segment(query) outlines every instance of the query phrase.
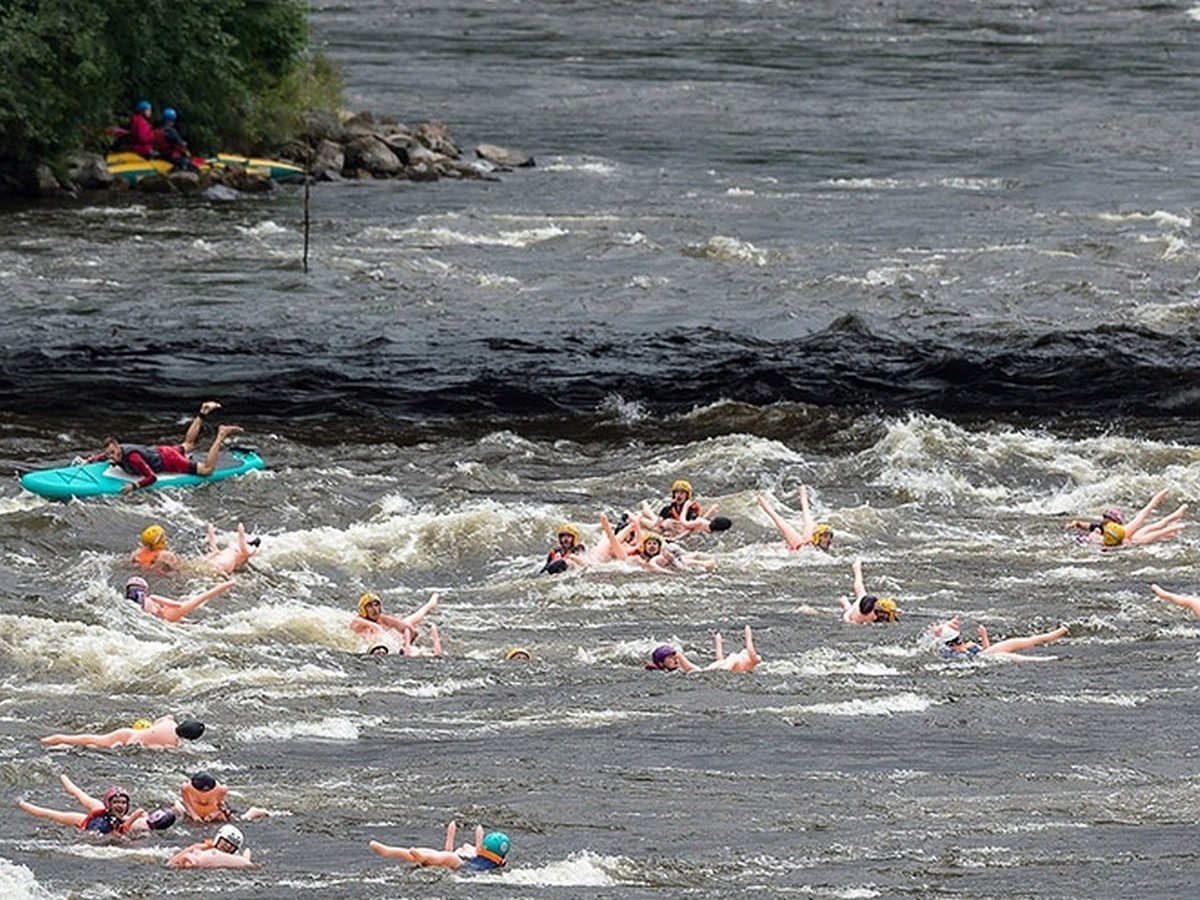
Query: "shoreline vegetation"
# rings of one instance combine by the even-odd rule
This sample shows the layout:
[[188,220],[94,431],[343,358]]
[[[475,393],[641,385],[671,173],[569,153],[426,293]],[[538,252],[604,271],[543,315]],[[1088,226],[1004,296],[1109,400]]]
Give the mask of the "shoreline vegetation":
[[[501,169],[533,164],[532,158],[487,144],[476,148],[476,160],[466,160],[444,124],[430,121],[411,129],[393,118],[366,113],[342,114],[342,76],[334,64],[311,46],[306,0],[209,0],[208,4],[149,6],[134,0],[25,0],[8,11],[0,38],[0,195],[42,195],[130,187],[107,169],[106,155],[114,149],[114,130],[125,127],[136,104],[144,99],[157,111],[169,106],[178,110],[181,129],[194,156],[208,159],[219,153],[284,160],[303,167],[315,179],[364,178],[484,178]],[[253,171],[230,166],[203,172],[171,172],[139,179],[137,187],[148,191],[187,192],[219,182],[240,190],[260,190],[274,183]]]

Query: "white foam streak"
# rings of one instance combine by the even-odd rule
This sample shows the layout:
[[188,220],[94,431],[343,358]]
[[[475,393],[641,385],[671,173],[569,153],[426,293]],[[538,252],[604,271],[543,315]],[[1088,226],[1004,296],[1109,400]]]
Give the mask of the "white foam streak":
[[630,863],[617,857],[601,856],[585,850],[571,855],[563,860],[536,867],[523,866],[504,871],[500,878],[504,884],[553,887],[582,886],[611,887],[621,883],[618,877],[621,870],[631,868]]

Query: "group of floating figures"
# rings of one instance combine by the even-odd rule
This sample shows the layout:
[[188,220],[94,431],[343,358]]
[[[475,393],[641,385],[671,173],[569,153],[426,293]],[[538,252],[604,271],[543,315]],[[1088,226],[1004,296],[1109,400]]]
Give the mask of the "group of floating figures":
[[[227,803],[229,788],[202,770],[181,785],[179,800],[152,812],[133,807],[129,793],[118,785],[107,788],[99,799],[81,790],[65,775],[60,776],[63,787],[84,811],[61,811],[20,801],[20,808],[31,815],[97,834],[135,837],[171,827],[180,819],[196,825],[219,825],[213,836],[174,853],[165,864],[179,868],[240,868],[252,865],[250,852],[235,821],[250,822],[270,815],[258,806],[238,814]],[[651,573],[667,574],[712,570],[714,560],[680,546],[690,535],[723,532],[734,524],[714,504],[706,508],[694,498],[691,482],[677,479],[671,486],[671,500],[657,512],[644,501],[639,510],[624,512],[615,524],[604,514],[598,518],[603,541],[589,549],[575,524],[561,524],[542,571],[553,574],[611,564],[633,565]],[[131,563],[143,573],[127,578],[124,595],[149,614],[174,623],[235,586],[230,577],[258,552],[260,540],[249,538],[240,522],[235,537],[222,546],[211,523],[208,527],[208,551],[199,561],[182,560],[168,548],[166,529],[155,523],[143,529]],[[442,656],[442,643],[436,625],[429,625],[427,642],[420,629],[425,619],[439,608],[436,594],[407,617],[384,614],[381,596],[369,591],[361,596],[349,626],[371,655]],[[1117,508],[1106,510],[1098,521],[1076,519],[1066,525],[1079,541],[1106,550],[1147,544],[1178,535],[1186,505],[1155,521],[1150,519],[1168,491],[1162,490],[1128,522]],[[443,848],[401,847],[370,841],[371,851],[418,865],[471,870],[498,869],[507,863],[511,843],[505,832],[476,829],[473,842],[455,848],[456,823],[447,826]],[[57,734],[41,739],[45,746],[176,748],[180,739],[195,740],[205,731],[204,723],[165,716],[104,734]],[[964,638],[958,616],[925,628],[925,640],[951,659],[993,654],[1012,659],[1039,659],[1018,652],[1059,640],[1067,634],[1066,625],[1047,632],[992,642],[984,625],[978,625],[978,640]],[[750,626],[744,627],[744,648],[726,656],[721,633],[714,634],[714,661],[701,667],[674,645],[657,645],[644,667],[649,670],[751,672],[760,662]],[[812,520],[807,487],[800,486],[800,527],[786,521],[763,495],[758,498],[759,507],[778,530],[790,551],[830,551],[835,534],[829,524]],[[855,625],[897,622],[903,612],[895,599],[867,593],[860,560],[852,563],[854,597],[840,597],[842,621]],[[181,574],[212,574],[226,580],[183,602],[153,594],[144,576]],[[1200,616],[1200,598],[1174,593],[1152,584],[1154,594]],[[220,406],[211,400],[203,405],[184,442],[194,445],[202,418]],[[144,450],[110,442],[105,452],[116,465],[127,452]],[[506,660],[529,660],[532,654],[523,647],[509,648]],[[237,427],[222,426],[214,447]]]
[[[624,513],[615,526],[605,514],[598,518],[604,540],[594,549],[583,545],[578,527],[566,522],[557,531],[558,544],[551,548],[542,571],[556,573],[617,562],[632,563],[650,572],[669,573],[710,570],[714,562],[700,554],[683,550],[677,544],[693,534],[725,531],[732,525],[715,504],[706,508],[694,498],[691,482],[679,479],[671,485],[671,501],[657,513],[645,502],[638,511]],[[1105,550],[1148,544],[1176,536],[1182,528],[1186,505],[1154,521],[1150,518],[1169,492],[1162,490],[1127,523],[1120,509],[1106,509],[1099,520],[1073,520],[1066,525],[1079,541]],[[1010,659],[1034,659],[1017,655],[1021,651],[1059,640],[1069,632],[1065,626],[1046,632],[992,642],[984,625],[978,625],[978,640],[963,638],[961,620],[957,617],[927,627],[924,642],[937,646],[946,658],[971,657],[984,654],[1003,655]],[[811,549],[829,552],[835,536],[831,525],[813,520],[806,485],[799,488],[801,521],[798,527],[779,514],[765,496],[758,497],[758,504],[793,553]],[[761,660],[754,647],[750,626],[745,627],[745,649],[726,657],[720,633],[714,635],[715,661],[704,668],[696,665],[673,645],[661,645],[654,650],[646,669],[697,671],[703,668],[742,672],[752,670]],[[839,597],[844,622],[856,625],[897,622],[902,612],[896,600],[867,593],[860,560],[852,564],[854,597]],[[1155,595],[1189,609],[1200,618],[1200,599],[1176,594],[1152,584]]]

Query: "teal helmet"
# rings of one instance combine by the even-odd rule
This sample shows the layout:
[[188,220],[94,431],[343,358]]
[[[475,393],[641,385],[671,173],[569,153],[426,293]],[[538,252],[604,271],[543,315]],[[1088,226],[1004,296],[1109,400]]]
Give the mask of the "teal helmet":
[[511,846],[509,837],[506,833],[499,831],[493,831],[486,834],[483,839],[481,847],[489,853],[493,854],[503,860],[507,857]]
[[142,99],[138,102],[136,106],[136,112],[142,112],[149,111],[152,107],[151,103],[147,100]]

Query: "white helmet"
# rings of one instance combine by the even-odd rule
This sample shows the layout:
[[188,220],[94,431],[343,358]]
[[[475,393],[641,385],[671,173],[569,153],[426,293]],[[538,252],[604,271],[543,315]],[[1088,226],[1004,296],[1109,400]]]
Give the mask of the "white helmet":
[[243,833],[235,825],[227,824],[220,827],[217,831],[214,837],[214,846],[223,838],[233,845],[235,853],[242,849],[244,838]]

